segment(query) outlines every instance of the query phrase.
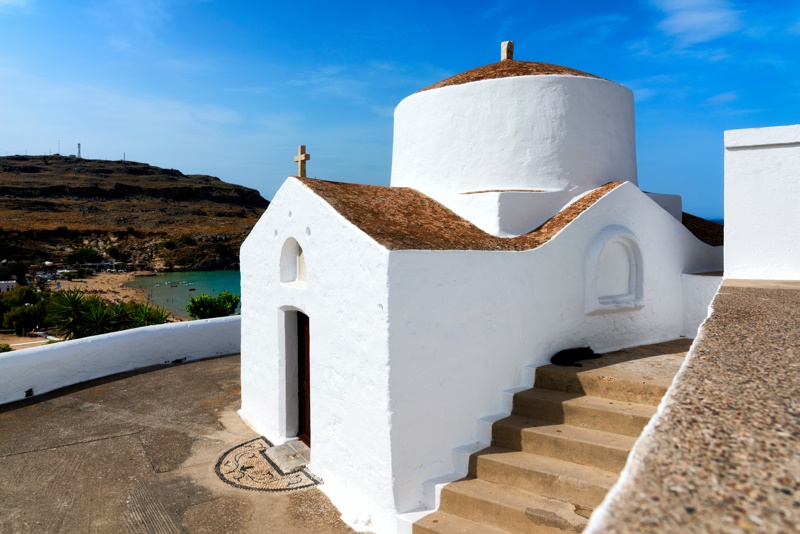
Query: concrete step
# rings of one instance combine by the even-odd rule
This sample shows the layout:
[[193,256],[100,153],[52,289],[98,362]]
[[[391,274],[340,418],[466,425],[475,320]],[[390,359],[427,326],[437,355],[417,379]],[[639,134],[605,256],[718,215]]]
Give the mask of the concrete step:
[[604,373],[599,368],[589,372],[580,368],[547,365],[536,368],[535,388],[546,389],[647,405],[657,406],[670,385],[650,380],[615,376],[611,373]]
[[587,509],[593,509],[600,504],[617,479],[617,475],[594,467],[577,464],[539,455],[493,446],[473,455],[471,459],[469,475],[492,483],[501,484],[532,493],[573,503]]
[[512,415],[495,423],[493,429],[493,445],[540,455],[583,465],[593,466],[617,474],[622,470],[635,441],[633,437],[551,422],[546,420]]
[[419,533],[582,532],[592,510],[599,505],[618,477],[638,436],[649,421],[683,361],[691,341],[681,339],[611,352],[597,359],[581,361],[582,367],[541,366],[535,369],[535,388],[514,388],[503,392],[503,407],[512,411],[510,416],[486,416],[478,422],[477,431],[483,440],[491,436],[492,446],[477,451],[478,444],[471,444],[453,457],[462,460],[468,454],[468,477],[445,485],[437,483],[439,510],[416,520],[412,530]]
[[508,532],[485,524],[477,523],[461,517],[443,512],[437,511],[414,523],[413,528],[413,534],[508,534]]
[[637,438],[656,411],[656,406],[628,402],[559,391],[544,389],[536,387],[515,394],[512,414],[525,417],[532,417],[581,427],[609,431]]
[[536,368],[534,384],[536,388],[540,388],[594,396],[640,404],[657,406],[680,368],[691,345],[691,339],[681,339],[625,349],[604,354],[600,358],[580,361],[581,367],[563,367],[552,365],[547,365]]
[[585,526],[590,512],[563,501],[544,497],[474,478],[470,478],[452,483],[443,489],[440,511],[475,522],[516,533],[547,533],[580,532]]

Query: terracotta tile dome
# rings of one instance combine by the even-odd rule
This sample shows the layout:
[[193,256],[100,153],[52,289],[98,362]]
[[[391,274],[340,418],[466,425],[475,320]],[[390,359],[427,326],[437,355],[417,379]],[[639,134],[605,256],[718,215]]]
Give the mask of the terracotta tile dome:
[[549,63],[525,61],[507,59],[499,62],[475,68],[453,76],[417,91],[421,92],[447,86],[464,84],[476,81],[520,76],[543,75],[562,75],[586,77],[599,79],[603,78],[583,71]]

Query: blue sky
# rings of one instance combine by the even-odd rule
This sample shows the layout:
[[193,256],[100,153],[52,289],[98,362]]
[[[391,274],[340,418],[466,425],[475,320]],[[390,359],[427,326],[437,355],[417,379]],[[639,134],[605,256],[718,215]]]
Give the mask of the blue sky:
[[0,155],[53,153],[72,154],[80,141],[84,158],[132,159],[189,173],[209,174],[256,189],[270,199],[286,177],[297,172],[292,158],[301,143],[312,153],[308,175],[330,180],[388,184],[390,178],[393,109],[405,96],[450,75],[498,60],[500,41],[515,40],[515,59],[551,62],[587,71],[622,83],[635,92],[639,183],[645,190],[683,195],[685,211],[720,219],[723,205],[723,130],[800,123],[800,4],[795,0],[745,3],[726,0],[648,0],[625,2],[454,1],[450,2],[260,2],[169,0],[92,1],[0,0]]

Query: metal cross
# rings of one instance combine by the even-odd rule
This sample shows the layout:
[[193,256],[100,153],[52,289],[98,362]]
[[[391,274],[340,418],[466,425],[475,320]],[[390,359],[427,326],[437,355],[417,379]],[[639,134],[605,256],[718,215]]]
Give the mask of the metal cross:
[[298,177],[306,177],[306,161],[310,160],[310,154],[306,153],[306,145],[300,145],[298,149],[298,155],[294,157],[294,161],[298,163]]

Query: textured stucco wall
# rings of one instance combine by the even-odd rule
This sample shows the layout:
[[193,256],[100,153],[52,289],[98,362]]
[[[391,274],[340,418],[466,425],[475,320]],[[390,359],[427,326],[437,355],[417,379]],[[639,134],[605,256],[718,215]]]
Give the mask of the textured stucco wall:
[[797,207],[797,200],[800,196],[800,125],[725,131],[725,278],[800,280],[800,234],[796,231],[800,224],[800,211]]
[[[398,512],[408,512],[424,506],[423,482],[453,472],[451,448],[478,441],[476,419],[502,411],[502,390],[525,385],[525,367],[546,364],[554,353],[565,348],[589,345],[599,352],[678,338],[685,327],[681,273],[720,269],[722,262],[722,250],[704,244],[632,184],[624,184],[607,195],[541,248],[523,252],[395,251],[390,254],[389,314],[391,365],[391,423],[395,493]],[[643,265],[642,296],[637,305],[619,308],[591,306],[592,314],[586,313],[586,286],[587,258],[598,235],[608,228],[627,229],[638,241]],[[705,313],[707,302],[698,305]]]
[[[287,348],[284,319],[286,313],[297,309],[309,316],[310,334],[311,423],[311,470],[325,481],[321,487],[351,525],[384,531],[393,529],[394,513],[388,419],[389,406],[388,373],[388,293],[387,286],[388,252],[347,221],[296,179],[288,178],[241,248],[242,298],[242,415],[255,430],[277,443],[296,437],[296,349]],[[293,237],[303,249],[306,271],[306,285],[285,284],[280,281],[280,255],[284,242]]]
[[63,387],[114,374],[159,364],[167,364],[177,360],[193,360],[238,353],[240,349],[240,334],[241,316],[229,317],[156,325],[85,338],[0,354],[0,404],[24,398],[26,390],[31,389],[37,395]]

